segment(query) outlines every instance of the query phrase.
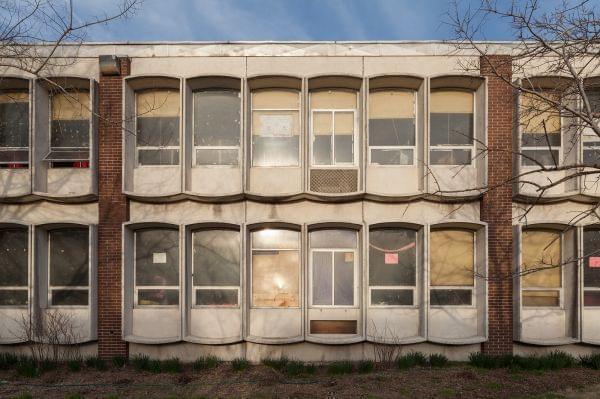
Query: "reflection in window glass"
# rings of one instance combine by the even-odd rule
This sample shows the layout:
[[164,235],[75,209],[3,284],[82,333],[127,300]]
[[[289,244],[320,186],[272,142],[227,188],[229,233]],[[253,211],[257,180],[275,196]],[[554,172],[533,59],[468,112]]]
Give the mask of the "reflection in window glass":
[[454,90],[442,90],[432,92],[430,96],[430,162],[434,165],[461,165],[470,164],[474,139],[474,96],[473,92]]
[[241,100],[239,91],[229,90],[211,90],[209,91],[198,91],[193,94],[194,108],[194,145],[196,149],[196,165],[238,165],[240,141],[241,111]]
[[28,301],[28,228],[6,228],[0,230],[0,306],[18,306],[27,305]]
[[67,228],[63,229],[50,230],[48,234],[49,256],[49,288],[51,299],[51,304],[55,306],[87,306],[89,302],[89,234],[87,228]]
[[177,305],[179,301],[179,234],[176,229],[162,228],[139,229],[135,234],[135,279],[137,298],[137,305]]
[[430,238],[430,304],[439,306],[472,305],[472,291],[474,284],[474,255],[475,233],[469,230],[459,229],[437,229],[431,231]]
[[51,118],[50,141],[50,152],[44,159],[51,162],[53,167],[63,166],[72,167],[89,167],[90,127],[91,107],[89,91],[81,90],[79,91],[58,92],[51,94]]
[[525,166],[537,166],[541,165],[548,166],[558,165],[560,163],[559,154],[561,146],[561,119],[559,110],[551,103],[543,98],[559,102],[561,97],[556,92],[544,91],[539,95],[528,93],[522,93],[520,99],[519,114],[521,133],[521,145],[522,149],[521,164]]
[[252,93],[252,166],[299,166],[300,139],[300,93],[295,90],[260,90]]
[[[583,146],[583,163],[589,165],[600,165],[600,137],[589,127],[584,127],[582,136]],[[594,115],[594,119],[596,123],[600,123],[600,88],[594,88],[586,91],[587,96]]]
[[600,306],[600,230],[594,229],[585,229],[583,237],[584,263],[584,306]]
[[167,90],[149,90],[136,93],[136,109],[137,123],[136,136],[138,165],[177,165],[179,161],[179,124],[180,104],[179,91],[175,89]]
[[299,251],[300,243],[300,233],[296,231],[276,229],[263,229],[252,233],[252,307],[300,307],[299,291],[300,277],[300,255]]
[[561,232],[544,230],[524,230],[522,236],[522,260],[521,271],[522,303],[524,307],[547,306],[556,307],[560,305],[560,293],[562,285],[561,266]]
[[29,96],[27,92],[14,91],[16,92],[0,92],[0,168],[27,168],[29,161]]

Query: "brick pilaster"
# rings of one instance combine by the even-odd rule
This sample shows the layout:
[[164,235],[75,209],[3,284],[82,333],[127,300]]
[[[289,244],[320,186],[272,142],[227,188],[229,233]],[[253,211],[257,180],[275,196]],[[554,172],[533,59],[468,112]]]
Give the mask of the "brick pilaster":
[[510,180],[512,175],[513,119],[513,89],[498,76],[511,79],[512,73],[511,56],[499,55],[480,59],[481,75],[488,78],[487,94],[488,98],[488,123],[487,138],[488,150],[487,161],[489,190],[483,197],[481,204],[481,219],[488,223],[488,341],[482,344],[482,350],[489,354],[498,355],[512,353],[513,347],[513,282],[511,276],[513,259],[512,200],[512,184]]
[[128,75],[130,70],[130,60],[124,58],[117,60],[120,64],[120,74],[112,76],[99,76],[99,152],[98,179],[99,207],[98,246],[98,355],[104,358],[128,355],[128,347],[126,342],[122,340],[122,275],[121,271],[122,223],[128,220],[128,202],[122,191],[122,107],[123,77]]

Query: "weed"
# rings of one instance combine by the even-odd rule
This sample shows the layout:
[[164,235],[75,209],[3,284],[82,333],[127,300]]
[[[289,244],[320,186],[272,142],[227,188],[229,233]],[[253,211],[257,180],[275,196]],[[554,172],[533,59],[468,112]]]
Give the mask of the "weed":
[[97,356],[92,356],[94,357],[88,357],[85,361],[86,366],[89,368],[95,368],[96,370],[103,371],[107,369],[107,365],[105,361],[101,358]]
[[306,364],[304,362],[295,360],[289,360],[286,364],[283,370],[287,375],[296,376],[308,374],[314,374],[316,371],[316,366],[310,363]]
[[329,364],[328,371],[329,374],[334,374],[336,375],[352,373],[354,370],[354,365],[352,362],[348,361],[337,361]]
[[33,397],[29,392],[25,392],[13,397],[11,398],[13,399],[33,399]]
[[67,362],[67,366],[70,371],[73,372],[77,372],[81,370],[82,365],[82,361],[79,359],[72,359]]
[[443,397],[450,397],[455,395],[455,393],[454,389],[450,388],[442,388],[440,391],[440,395]]
[[23,358],[18,362],[16,370],[18,374],[24,377],[33,378],[39,376],[41,371],[33,360],[29,358]]
[[207,357],[202,357],[196,360],[193,364],[193,370],[197,371],[215,368],[221,363],[220,359],[214,356],[205,356]]
[[448,365],[449,361],[447,357],[445,355],[441,354],[431,354],[428,360],[428,364],[432,367],[444,367]]
[[180,373],[182,370],[182,366],[180,360],[177,358],[172,358],[162,362],[162,370],[163,370],[170,373]]
[[235,358],[231,363],[232,369],[235,371],[242,371],[246,370],[249,366],[249,362],[246,359],[242,358]]
[[401,356],[396,359],[396,364],[399,369],[406,369],[417,366],[427,366],[427,359],[425,355],[420,352],[410,352],[405,355]]
[[358,372],[361,373],[369,373],[373,371],[374,369],[374,362],[370,360],[363,360],[358,363]]
[[0,370],[6,370],[11,368],[18,363],[19,359],[20,358],[16,355],[11,353],[0,353]]
[[71,394],[67,394],[65,397],[65,399],[84,399],[84,396],[79,393],[73,393]]
[[274,369],[279,371],[283,371],[286,367],[290,360],[285,357],[282,357],[278,359],[267,358],[262,360],[261,363],[266,366]]
[[145,371],[149,370],[149,366],[150,360],[148,356],[146,355],[135,355],[132,360],[132,364],[134,368],[135,369],[139,371]]
[[125,366],[127,362],[127,358],[123,356],[116,356],[112,358],[112,362],[113,366],[120,368],[124,367]]
[[580,362],[583,367],[590,368],[596,370],[600,370],[600,353],[594,353],[596,354],[585,355],[580,357]]

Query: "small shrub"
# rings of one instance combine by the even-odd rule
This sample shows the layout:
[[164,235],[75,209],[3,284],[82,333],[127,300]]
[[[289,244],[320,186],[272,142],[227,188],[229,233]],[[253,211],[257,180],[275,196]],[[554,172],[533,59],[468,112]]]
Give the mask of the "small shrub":
[[205,356],[207,357],[202,357],[196,360],[193,364],[193,370],[198,371],[215,368],[221,363],[221,360],[215,356]]
[[135,355],[132,360],[132,364],[134,368],[135,369],[139,371],[145,371],[149,370],[149,366],[150,360],[148,356],[146,355]]
[[419,366],[423,367],[428,365],[426,356],[420,352],[411,352],[407,354],[399,357],[396,359],[396,364],[399,369],[407,369],[412,367]]
[[512,355],[494,356],[479,352],[469,354],[469,362],[472,366],[485,369],[489,369],[504,368],[512,367],[514,362],[514,358]]
[[596,370],[600,370],[600,353],[596,353],[594,354],[582,356],[580,358],[580,362],[583,367],[590,368]]
[[18,363],[16,369],[18,374],[24,377],[31,378],[36,377],[40,375],[41,371],[36,363],[32,359],[28,358],[22,358]]
[[246,359],[242,358],[235,358],[231,363],[232,369],[235,371],[243,371],[247,369],[249,365],[249,363]]
[[17,364],[20,358],[16,355],[11,353],[0,353],[0,370],[6,370],[11,368]]
[[101,358],[97,356],[92,356],[94,357],[88,357],[85,361],[86,366],[89,368],[95,368],[96,370],[103,371],[107,369],[107,365],[105,361]]
[[561,351],[553,351],[551,353],[539,356],[513,356],[513,362],[511,366],[516,369],[544,371],[547,370],[555,370],[572,367],[576,364],[575,358],[569,354]]
[[162,369],[161,366],[161,361],[156,359],[150,359],[148,363],[148,367],[147,371],[149,371],[153,373],[160,373]]
[[112,358],[112,362],[113,366],[120,368],[124,367],[125,366],[127,362],[127,358],[123,356],[116,356]]
[[373,371],[374,369],[374,362],[370,360],[363,360],[358,363],[358,372],[361,373],[369,373]]
[[328,373],[337,375],[342,374],[352,373],[354,369],[354,365],[352,362],[348,361],[336,361],[338,362],[333,362],[329,364],[328,371]]
[[273,359],[269,358],[265,359],[262,360],[262,364],[266,366],[274,369],[280,371],[284,371],[289,362],[289,361],[286,357],[282,357],[278,359]]
[[72,359],[67,362],[67,366],[70,371],[73,372],[77,372],[81,370],[82,365],[82,361],[79,359]]
[[447,357],[445,355],[441,354],[431,354],[429,357],[428,362],[431,367],[444,367],[448,365],[449,361]]
[[182,370],[182,366],[180,360],[177,358],[172,358],[162,362],[161,368],[165,371],[171,373],[180,373]]
[[286,364],[283,370],[286,374],[293,376],[305,375],[310,374],[314,374],[316,371],[316,366],[310,363],[306,364],[303,362],[295,360],[289,360]]

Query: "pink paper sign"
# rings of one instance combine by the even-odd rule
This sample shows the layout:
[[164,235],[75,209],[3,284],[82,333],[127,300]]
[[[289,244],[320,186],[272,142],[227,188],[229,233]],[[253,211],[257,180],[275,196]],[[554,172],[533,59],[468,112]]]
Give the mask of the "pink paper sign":
[[398,264],[399,259],[398,257],[398,253],[385,253],[385,264]]
[[600,257],[590,257],[589,260],[589,267],[592,268],[600,268]]

